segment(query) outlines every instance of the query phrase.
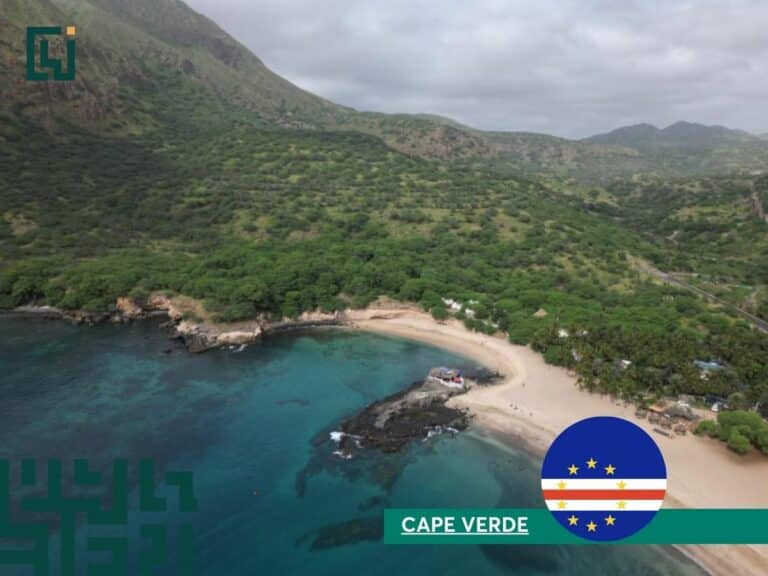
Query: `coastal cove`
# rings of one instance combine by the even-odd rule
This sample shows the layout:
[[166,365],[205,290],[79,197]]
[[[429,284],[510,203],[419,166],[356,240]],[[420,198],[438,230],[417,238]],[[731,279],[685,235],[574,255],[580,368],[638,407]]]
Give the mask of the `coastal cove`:
[[[298,573],[334,574],[352,571],[379,574],[465,573],[538,575],[545,574],[692,575],[702,572],[671,549],[623,547],[476,547],[428,546],[405,549],[380,544],[380,515],[384,507],[449,506],[539,506],[538,458],[521,449],[519,443],[486,434],[481,413],[465,434],[440,436],[413,444],[398,454],[370,454],[347,461],[335,456],[330,434],[341,421],[370,403],[406,387],[436,365],[472,366],[478,360],[468,351],[460,354],[402,339],[338,329],[274,336],[238,352],[221,348],[202,355],[189,354],[180,343],[171,345],[155,321],[81,328],[61,322],[5,318],[0,320],[0,364],[4,399],[0,423],[4,439],[3,458],[33,455],[38,459],[86,457],[102,466],[118,455],[130,459],[153,457],[161,469],[194,469],[200,510],[197,522],[201,574]],[[365,331],[382,321],[380,311],[354,320]]]
[[[730,508],[751,508],[768,507],[768,462],[761,455],[738,456],[713,440],[694,436],[666,437],[654,432],[649,422],[635,417],[635,407],[602,394],[589,393],[578,388],[575,376],[564,369],[547,364],[541,355],[527,347],[514,345],[502,338],[469,331],[457,320],[436,321],[429,315],[410,308],[397,309],[367,310],[358,316],[357,327],[365,331],[424,342],[470,357],[506,377],[502,384],[491,387],[473,389],[468,394],[456,397],[449,403],[470,410],[477,426],[499,443],[523,446],[532,453],[542,456],[552,440],[571,423],[590,416],[603,415],[625,418],[644,428],[660,446],[666,460],[668,475],[667,507]],[[713,574],[730,574],[735,569],[739,575],[760,576],[768,572],[768,546],[681,546],[681,550]]]

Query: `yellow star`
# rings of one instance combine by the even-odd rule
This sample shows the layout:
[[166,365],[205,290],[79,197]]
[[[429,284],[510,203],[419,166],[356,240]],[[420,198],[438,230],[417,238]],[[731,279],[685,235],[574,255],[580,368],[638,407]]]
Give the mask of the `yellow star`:
[[566,487],[566,482],[561,480],[557,485],[560,490],[564,490]]
[[626,502],[622,501],[619,501],[617,504],[618,508],[621,509],[625,509],[626,507]]
[[573,464],[568,468],[569,472],[569,475],[576,475],[578,472],[579,468]]
[[592,458],[590,458],[590,460],[586,462],[587,465],[589,469],[594,469],[596,466],[598,462],[596,461]]
[[558,507],[559,509],[563,509],[566,508],[567,505],[565,501],[559,501],[558,503]]
[[592,521],[585,526],[587,526],[588,532],[595,532],[597,527],[597,525]]
[[619,489],[624,489],[627,485],[628,484],[624,481],[622,480],[618,482],[617,485]]
[[568,518],[569,525],[572,526],[578,525],[578,517],[574,516],[576,515],[570,515],[572,516]]
[[606,525],[611,526],[613,526],[615,523],[615,518],[611,515],[609,513],[609,516],[605,518]]
[[613,465],[609,464],[609,465],[605,467],[606,474],[609,475],[613,475],[615,471],[615,467]]

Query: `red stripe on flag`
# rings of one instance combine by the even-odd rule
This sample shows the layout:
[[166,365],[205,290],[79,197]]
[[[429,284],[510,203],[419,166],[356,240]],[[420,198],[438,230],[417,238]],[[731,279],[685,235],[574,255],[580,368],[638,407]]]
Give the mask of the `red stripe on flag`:
[[665,490],[654,490],[650,489],[644,490],[622,489],[600,490],[585,490],[574,489],[570,490],[543,490],[544,500],[660,500],[664,499],[665,494]]

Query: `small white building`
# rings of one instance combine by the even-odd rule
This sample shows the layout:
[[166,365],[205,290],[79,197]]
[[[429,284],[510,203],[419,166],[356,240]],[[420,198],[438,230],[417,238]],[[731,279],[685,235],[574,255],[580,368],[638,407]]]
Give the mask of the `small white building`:
[[474,300],[469,300],[466,305],[463,304],[453,299],[449,298],[441,298],[444,303],[452,312],[457,313],[463,309],[465,314],[468,318],[475,319],[475,311],[468,306],[478,303]]

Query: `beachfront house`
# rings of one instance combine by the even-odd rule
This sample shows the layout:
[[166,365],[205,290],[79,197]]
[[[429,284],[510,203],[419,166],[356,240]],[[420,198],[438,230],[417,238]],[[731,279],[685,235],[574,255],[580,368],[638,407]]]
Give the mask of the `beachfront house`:
[[450,369],[446,367],[439,367],[431,369],[428,378],[436,381],[450,388],[463,388],[465,383],[460,370],[454,369]]
[[478,304],[478,302],[474,300],[470,300],[465,304],[450,298],[442,298],[443,302],[449,310],[455,313],[459,313],[463,311],[464,315],[468,318],[473,319],[475,316],[475,312],[470,306]]

